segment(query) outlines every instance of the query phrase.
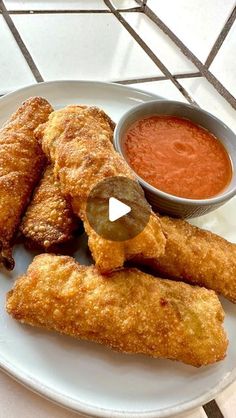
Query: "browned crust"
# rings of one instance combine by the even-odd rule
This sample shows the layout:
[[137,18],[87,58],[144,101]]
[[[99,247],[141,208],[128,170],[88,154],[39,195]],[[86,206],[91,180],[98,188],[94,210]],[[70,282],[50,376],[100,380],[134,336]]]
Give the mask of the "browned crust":
[[78,338],[94,341],[105,345],[115,350],[126,353],[140,353],[155,357],[161,357],[179,361],[196,366],[211,364],[224,358],[228,343],[223,327],[224,312],[215,293],[204,288],[194,287],[183,283],[160,279],[156,279],[135,269],[125,269],[114,273],[108,278],[100,274],[94,266],[81,266],[73,258],[48,254],[44,254],[36,257],[28,269],[27,273],[18,279],[13,289],[8,294],[6,307],[9,314],[19,321],[35,326],[39,326]]
[[5,124],[0,131],[0,261],[7,269],[13,269],[14,263],[11,250],[13,237],[19,224],[22,213],[31,195],[33,189],[41,173],[46,160],[42,151],[34,134],[34,129],[40,124],[46,121],[49,115],[53,109],[45,99],[38,97],[27,99]]
[[52,166],[48,165],[40,182],[35,191],[32,199],[27,209],[21,224],[20,229],[26,240],[27,247],[32,248],[39,248],[49,252],[53,248],[61,248],[58,246],[71,240],[79,222],[78,218],[74,215],[69,201],[65,199],[61,193],[59,182],[55,179]]
[[164,232],[167,238],[165,252],[153,263],[153,267],[161,273],[192,284],[197,284],[213,290],[235,303],[236,301],[236,245],[208,231],[200,229],[184,221],[165,216],[160,218],[161,224]]
[[163,253],[165,245],[165,238],[158,217],[152,213],[149,222],[143,231],[133,239],[121,242],[105,240],[92,229],[87,219],[86,208],[88,195],[95,185],[108,177],[121,176],[134,180],[134,175],[125,161],[114,149],[111,142],[113,135],[109,119],[103,111],[93,107],[70,106],[52,113],[48,122],[38,129],[38,135],[42,142],[43,149],[54,165],[54,174],[60,181],[62,193],[71,200],[73,210],[83,221],[86,232],[89,238],[89,246],[97,266],[101,272],[106,273],[123,266],[124,262],[138,254],[142,254],[143,258],[156,257]]

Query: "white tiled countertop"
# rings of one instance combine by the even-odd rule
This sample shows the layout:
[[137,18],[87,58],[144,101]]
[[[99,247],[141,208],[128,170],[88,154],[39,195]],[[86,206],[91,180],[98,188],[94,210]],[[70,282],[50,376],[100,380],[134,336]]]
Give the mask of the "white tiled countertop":
[[[235,63],[236,49],[236,0],[150,0],[146,2],[131,0],[115,0],[111,1],[95,0],[6,0],[0,2],[0,95],[34,82],[61,79],[79,79],[112,81],[129,85],[153,92],[166,98],[195,103],[220,118],[236,132],[236,67]],[[4,374],[0,372],[0,418],[47,418],[55,417],[60,418],[79,417],[79,415],[59,407],[29,391]],[[236,418],[236,382],[218,396],[216,400],[201,408],[179,416],[183,418],[223,417]]]

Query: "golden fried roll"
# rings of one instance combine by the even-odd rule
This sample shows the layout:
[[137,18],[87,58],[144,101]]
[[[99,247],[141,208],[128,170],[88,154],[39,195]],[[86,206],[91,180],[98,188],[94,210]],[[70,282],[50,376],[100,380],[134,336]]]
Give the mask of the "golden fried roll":
[[78,225],[78,220],[73,213],[70,203],[62,196],[58,180],[55,179],[52,166],[48,165],[40,182],[35,191],[32,199],[27,209],[21,224],[20,229],[26,240],[27,245],[34,248],[41,248],[46,251],[51,250],[61,244],[71,240],[74,232]]
[[[87,218],[86,211],[87,199],[91,190],[100,182],[109,177],[120,176],[134,180],[134,174],[125,161],[114,149],[111,142],[113,134],[113,124],[109,118],[103,111],[93,107],[69,106],[64,109],[52,113],[48,122],[38,129],[38,136],[42,143],[44,151],[54,164],[54,173],[60,182],[62,193],[70,198],[74,212],[83,220],[85,229],[89,238],[89,246],[97,266],[103,274],[122,267],[125,261],[131,259],[137,255],[141,255],[143,259],[157,257],[164,251],[165,239],[158,217],[152,213],[148,223],[144,230],[134,238],[126,241],[112,241],[99,236],[90,225]],[[145,199],[143,195],[140,199]]]
[[192,284],[197,284],[213,290],[230,300],[236,303],[236,244],[233,244],[218,236],[208,231],[202,230],[190,224],[185,221],[168,217],[160,217],[163,230],[167,238],[166,246],[164,254],[157,259],[153,265],[159,272],[173,278],[176,278]]
[[126,353],[140,353],[155,357],[161,357],[179,361],[196,366],[206,365],[224,359],[228,342],[222,325],[224,317],[224,313],[216,294],[212,291],[178,282],[155,278],[136,269],[126,269],[112,273],[110,278],[101,275],[94,266],[81,266],[73,258],[66,256],[57,256],[50,254],[43,254],[36,257],[28,269],[27,273],[18,279],[13,289],[8,294],[6,307],[9,314],[16,319],[24,323],[49,329],[81,339],[90,340],[103,344],[115,350]]
[[34,133],[35,128],[40,124],[44,123],[53,109],[45,99],[37,97],[26,100],[17,111],[3,127],[0,131],[0,263],[4,264],[6,268],[13,269],[14,265],[11,248],[13,237],[19,224],[22,213],[30,197],[34,187],[39,178],[46,160],[44,155]]

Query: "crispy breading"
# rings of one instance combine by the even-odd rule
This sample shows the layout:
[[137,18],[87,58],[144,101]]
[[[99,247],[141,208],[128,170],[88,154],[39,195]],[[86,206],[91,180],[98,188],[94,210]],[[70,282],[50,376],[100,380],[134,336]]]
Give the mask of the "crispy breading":
[[40,182],[35,191],[32,199],[27,209],[21,224],[20,229],[26,240],[27,247],[40,248],[48,251],[58,247],[58,245],[67,242],[71,240],[75,231],[78,226],[79,221],[73,213],[70,203],[64,197],[61,193],[59,182],[55,178],[52,165],[48,165]]
[[118,272],[113,272],[110,277],[102,276],[94,266],[81,266],[71,257],[43,254],[36,257],[26,273],[17,280],[13,289],[8,294],[6,307],[9,314],[14,318],[24,323],[49,329],[81,339],[91,340],[105,345],[115,350],[126,353],[142,353],[156,358],[161,357],[179,361],[196,366],[211,364],[224,358],[228,342],[222,324],[225,314],[215,293],[206,289],[164,279],[157,279],[136,269],[125,269]]
[[[89,224],[86,213],[87,199],[91,190],[100,182],[108,177],[121,176],[135,180],[134,174],[125,161],[114,149],[111,141],[113,134],[113,125],[107,115],[101,110],[93,107],[79,106],[69,106],[64,109],[51,113],[48,123],[38,128],[38,136],[42,142],[43,149],[54,164],[54,173],[60,182],[62,193],[71,199],[73,210],[84,222],[84,226],[89,238],[89,246],[97,266],[101,272],[106,273],[116,269],[122,267],[125,261],[131,259],[138,254],[144,258],[157,257],[164,251],[165,239],[158,217],[152,213],[145,229],[133,239],[119,242],[107,240],[98,235]],[[142,195],[139,199],[145,199]]]
[[38,97],[27,99],[17,111],[3,127],[0,131],[0,262],[10,269],[14,268],[14,261],[12,257],[12,240],[20,221],[21,216],[35,185],[39,178],[46,160],[41,148],[34,134],[35,128],[40,124],[44,123],[53,109],[45,99]]
[[153,263],[153,267],[161,273],[184,281],[193,284],[197,284],[213,290],[236,303],[236,244],[231,243],[213,233],[195,227],[185,221],[164,216],[160,218],[161,224],[167,238],[165,252]]

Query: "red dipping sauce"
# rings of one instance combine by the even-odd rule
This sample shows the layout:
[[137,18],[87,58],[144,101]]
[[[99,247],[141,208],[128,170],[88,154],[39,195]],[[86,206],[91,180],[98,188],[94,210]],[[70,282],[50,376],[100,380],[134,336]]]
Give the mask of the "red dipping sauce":
[[204,199],[213,197],[223,191],[230,182],[232,175],[232,166],[230,158],[226,150],[219,140],[212,134],[203,128],[195,124],[189,120],[173,116],[152,116],[137,121],[130,126],[123,139],[125,156],[129,164],[136,173],[143,179],[151,185],[164,192],[181,197],[195,199]]

